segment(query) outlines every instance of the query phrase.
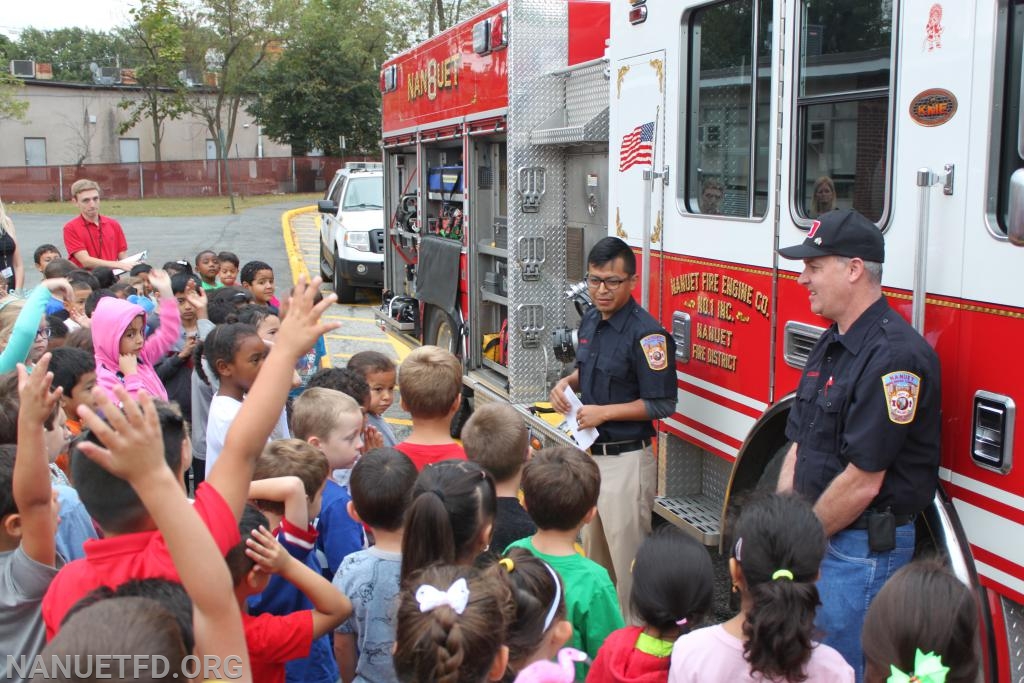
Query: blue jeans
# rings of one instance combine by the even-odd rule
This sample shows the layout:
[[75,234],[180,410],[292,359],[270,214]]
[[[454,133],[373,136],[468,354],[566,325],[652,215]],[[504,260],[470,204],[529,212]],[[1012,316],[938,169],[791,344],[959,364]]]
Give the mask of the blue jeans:
[[874,553],[868,549],[868,530],[846,530],[836,533],[829,539],[826,553],[821,566],[821,576],[817,583],[822,605],[818,611],[815,624],[821,633],[821,641],[837,650],[855,670],[858,683],[863,680],[864,664],[861,643],[861,633],[868,606],[888,579],[899,569],[912,559],[915,543],[915,526],[911,523],[896,528],[896,548],[885,553]]

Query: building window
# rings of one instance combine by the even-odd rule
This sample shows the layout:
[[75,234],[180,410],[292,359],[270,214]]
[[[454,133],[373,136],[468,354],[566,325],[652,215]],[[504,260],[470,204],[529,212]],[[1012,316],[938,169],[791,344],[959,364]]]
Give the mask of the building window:
[[138,138],[119,138],[119,151],[121,163],[140,163],[140,147]]
[[25,158],[25,166],[46,166],[46,142],[45,138],[24,138]]
[[683,200],[688,211],[699,214],[756,217],[765,216],[768,200],[771,59],[772,55],[772,4],[770,0],[733,0],[701,8],[693,12],[684,26],[688,40],[688,92],[681,118],[687,122],[687,135],[682,141],[686,151],[686,182],[682,184]]
[[893,0],[862,0],[856,3],[824,3],[819,0],[803,0],[800,4],[799,48],[797,82],[794,204],[796,216],[813,219],[832,209],[854,208],[873,221],[881,223],[886,212],[891,161],[892,81],[893,45],[892,36]]

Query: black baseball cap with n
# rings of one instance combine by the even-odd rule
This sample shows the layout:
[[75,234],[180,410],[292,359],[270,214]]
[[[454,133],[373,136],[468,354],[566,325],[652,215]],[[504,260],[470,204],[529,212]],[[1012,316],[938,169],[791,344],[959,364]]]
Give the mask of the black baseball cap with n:
[[884,240],[880,228],[857,211],[850,209],[828,211],[814,221],[805,239],[801,244],[778,249],[778,254],[787,259],[805,259],[831,255],[860,259],[880,263],[884,262]]

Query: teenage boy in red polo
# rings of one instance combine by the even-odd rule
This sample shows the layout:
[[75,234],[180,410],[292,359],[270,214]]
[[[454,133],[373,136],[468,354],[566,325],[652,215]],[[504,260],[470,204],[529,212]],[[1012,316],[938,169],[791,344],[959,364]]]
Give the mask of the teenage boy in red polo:
[[100,194],[98,183],[87,179],[80,179],[73,184],[71,190],[74,202],[81,214],[64,225],[63,236],[69,260],[78,266],[90,270],[102,266],[128,271],[135,264],[123,260],[127,254],[127,243],[122,228],[116,220],[99,214]]

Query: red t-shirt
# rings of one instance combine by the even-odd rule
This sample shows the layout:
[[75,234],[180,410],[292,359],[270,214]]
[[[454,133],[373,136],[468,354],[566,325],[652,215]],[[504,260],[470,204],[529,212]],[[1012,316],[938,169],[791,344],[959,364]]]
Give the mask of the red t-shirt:
[[102,215],[98,216],[99,225],[87,222],[81,214],[64,225],[63,232],[63,237],[69,261],[82,268],[82,264],[74,256],[75,252],[84,250],[89,256],[105,260],[116,261],[121,253],[127,250],[127,243],[122,228],[116,220]]
[[[61,621],[70,608],[89,592],[100,586],[115,588],[129,580],[152,578],[180,581],[162,534],[156,530],[86,541],[83,546],[85,557],[68,563],[55,576],[42,602],[42,614],[46,627],[47,640],[52,639],[59,629]],[[222,554],[226,553],[241,542],[237,521],[227,503],[215,488],[203,482],[196,492],[194,507],[208,528]]]
[[401,442],[395,446],[396,449],[409,457],[416,467],[417,471],[421,471],[425,466],[444,460],[451,459],[466,460],[467,456],[462,446],[457,443],[430,445],[416,444],[408,442]]
[[286,676],[286,663],[291,660],[303,658],[309,655],[313,639],[313,622],[311,610],[304,610],[281,616],[266,614],[254,616],[243,614],[242,618],[253,681],[257,683],[284,683]]

